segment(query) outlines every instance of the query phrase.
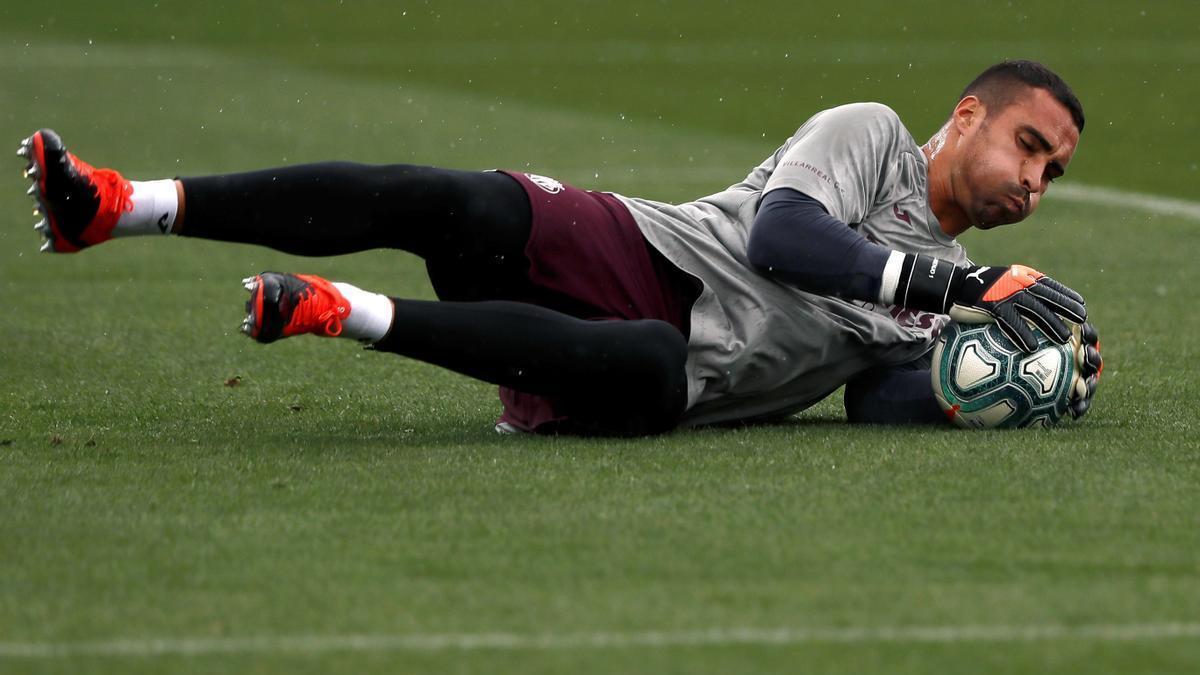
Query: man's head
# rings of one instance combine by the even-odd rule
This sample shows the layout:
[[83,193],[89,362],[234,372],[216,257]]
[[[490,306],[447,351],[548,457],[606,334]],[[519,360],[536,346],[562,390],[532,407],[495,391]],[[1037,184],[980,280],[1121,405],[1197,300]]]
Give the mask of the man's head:
[[965,88],[941,137],[950,162],[949,185],[953,205],[965,219],[964,228],[971,225],[983,229],[1021,221],[1034,211],[1051,181],[1062,176],[1074,153],[1084,124],[1082,106],[1063,80],[1043,65],[1030,61],[1007,61],[988,68]]

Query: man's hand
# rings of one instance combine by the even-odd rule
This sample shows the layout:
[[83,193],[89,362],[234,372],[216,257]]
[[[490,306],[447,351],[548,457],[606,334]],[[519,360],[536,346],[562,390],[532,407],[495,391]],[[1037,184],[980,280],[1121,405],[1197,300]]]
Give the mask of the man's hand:
[[1104,368],[1100,350],[1100,344],[1097,331],[1091,323],[1086,322],[1074,328],[1071,342],[1075,349],[1075,359],[1079,374],[1070,398],[1069,410],[1073,418],[1077,419],[1086,414],[1090,407],[1099,380]]
[[1008,267],[984,267],[974,266],[955,269],[949,284],[946,310],[953,319],[966,323],[981,323],[995,320],[1004,333],[1027,352],[1037,348],[1038,340],[1024,320],[1030,320],[1055,342],[1065,345],[1072,337],[1072,330],[1063,322],[1062,317],[1079,325],[1086,320],[1086,309],[1083,298],[1077,292],[1029,267],[1015,265]]

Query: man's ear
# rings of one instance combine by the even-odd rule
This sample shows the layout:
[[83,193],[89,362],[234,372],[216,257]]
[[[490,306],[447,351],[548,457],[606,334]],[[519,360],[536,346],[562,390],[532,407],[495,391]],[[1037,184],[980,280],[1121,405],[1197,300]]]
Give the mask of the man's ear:
[[979,128],[987,113],[986,106],[975,95],[969,95],[961,99],[953,111],[951,119],[955,129],[960,135],[968,135]]

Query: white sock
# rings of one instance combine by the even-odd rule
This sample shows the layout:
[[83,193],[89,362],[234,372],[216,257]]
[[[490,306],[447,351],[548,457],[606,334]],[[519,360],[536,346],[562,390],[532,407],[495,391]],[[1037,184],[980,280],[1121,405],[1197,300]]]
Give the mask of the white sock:
[[363,290],[347,283],[333,282],[334,286],[338,289],[350,304],[350,315],[342,321],[342,337],[374,342],[383,338],[391,328],[394,314],[394,307],[390,298],[384,295]]
[[133,210],[121,214],[112,233],[114,237],[154,234],[169,234],[177,216],[178,202],[175,181],[171,179],[144,182],[130,181],[133,190],[132,199]]

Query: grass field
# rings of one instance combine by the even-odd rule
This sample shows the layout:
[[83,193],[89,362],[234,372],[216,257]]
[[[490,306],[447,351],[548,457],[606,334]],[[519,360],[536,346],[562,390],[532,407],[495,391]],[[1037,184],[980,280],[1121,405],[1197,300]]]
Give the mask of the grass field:
[[1183,673],[1200,669],[1200,450],[1197,320],[1189,293],[1197,269],[1200,10],[1188,3],[953,4],[928,17],[926,3],[866,2],[836,9],[723,3],[345,3],[302,1],[285,5],[166,2],[120,10],[79,2],[0,7],[0,142],[52,125],[85,160],[116,166],[135,178],[199,174],[331,158],[531,169],[588,187],[678,202],[714,191],[742,177],[814,111],[847,100],[884,100],[920,139],[934,132],[968,78],[1000,57],[1043,58],[1071,81],[1089,111],[1080,151],[1064,182],[1183,199],[1174,216],[1131,196],[1118,206],[1053,193],[1030,224],[963,239],[976,261],[1031,263],[1081,290],[1102,333],[1107,370],[1093,412],[1081,423],[1042,433],[963,433],[945,429],[848,428],[836,396],[784,424],[763,428],[694,430],[642,441],[496,437],[490,426],[499,410],[492,388],[424,365],[339,342],[299,339],[264,348],[239,336],[243,275],[269,268],[317,272],[404,297],[431,297],[419,260],[390,252],[305,260],[263,250],[172,239],[119,241],[75,256],[39,256],[16,157],[0,190],[0,504],[0,673],[325,672],[465,672]]

